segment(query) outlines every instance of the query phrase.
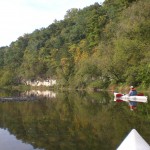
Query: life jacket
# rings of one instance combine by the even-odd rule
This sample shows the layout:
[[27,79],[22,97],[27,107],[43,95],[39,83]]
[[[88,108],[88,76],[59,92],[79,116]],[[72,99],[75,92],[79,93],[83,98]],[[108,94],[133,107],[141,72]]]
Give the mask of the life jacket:
[[137,92],[135,88],[132,88],[129,95],[132,96],[136,96],[137,94]]

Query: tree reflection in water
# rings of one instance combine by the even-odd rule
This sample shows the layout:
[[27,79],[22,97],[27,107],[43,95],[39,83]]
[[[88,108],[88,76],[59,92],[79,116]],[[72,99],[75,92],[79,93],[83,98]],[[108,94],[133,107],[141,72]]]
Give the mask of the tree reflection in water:
[[149,123],[150,125],[150,104],[142,105],[138,106],[138,110],[136,113],[129,110],[126,104],[122,103],[118,105],[118,104],[113,101],[113,95],[106,92],[93,93],[89,93],[81,92],[83,93],[71,92],[61,92],[63,93],[58,93],[56,98],[50,99],[41,98],[36,101],[28,102],[8,102],[0,104],[0,128],[8,128],[11,134],[15,135],[17,139],[21,140],[25,143],[30,143],[36,148],[47,150],[53,149],[54,150],[68,150],[72,149],[93,150],[98,150],[100,149],[105,150],[112,149],[116,149],[121,142],[125,135],[133,128],[137,129],[148,143],[150,143],[150,133],[146,131],[150,129]]

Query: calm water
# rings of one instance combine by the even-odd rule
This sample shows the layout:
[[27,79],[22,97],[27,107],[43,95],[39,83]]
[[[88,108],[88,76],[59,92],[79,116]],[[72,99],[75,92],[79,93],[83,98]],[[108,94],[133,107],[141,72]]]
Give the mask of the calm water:
[[[79,93],[75,92],[64,92],[58,93],[47,91],[43,92],[37,91],[33,91],[25,93],[33,96],[37,93],[40,97],[32,101],[15,102],[0,102],[0,150],[69,150],[115,150],[130,131],[135,128],[146,141],[146,142],[150,144],[150,104],[139,103],[136,111],[130,111],[130,110],[126,102],[118,103],[113,101],[113,94],[105,92],[93,93],[87,93],[83,92]],[[0,97],[13,96],[18,96],[21,94],[17,92],[8,92],[0,91]]]

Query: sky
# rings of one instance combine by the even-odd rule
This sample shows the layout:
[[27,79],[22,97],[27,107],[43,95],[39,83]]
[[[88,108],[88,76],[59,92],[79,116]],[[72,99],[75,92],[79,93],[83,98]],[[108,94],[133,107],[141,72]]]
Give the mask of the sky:
[[0,0],[0,47],[4,46],[8,46],[12,43],[11,42],[15,41],[21,36],[28,33],[32,33],[34,30],[43,28],[47,27],[55,21],[53,20],[63,20],[65,15],[67,11],[68,10],[72,8],[78,8],[82,9],[83,8],[91,5],[97,2],[101,4],[105,1],[103,0]]

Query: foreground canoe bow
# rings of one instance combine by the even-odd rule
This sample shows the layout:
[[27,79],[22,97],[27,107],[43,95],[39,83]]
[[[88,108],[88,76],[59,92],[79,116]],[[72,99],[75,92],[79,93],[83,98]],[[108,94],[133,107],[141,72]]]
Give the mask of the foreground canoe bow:
[[135,129],[132,129],[131,131],[123,141],[117,149],[118,150],[150,150],[150,146],[149,145],[141,136]]
[[114,98],[115,96],[114,101],[128,101],[126,102],[131,101],[140,102],[147,103],[147,98],[148,100],[147,96],[137,96],[139,95],[135,96],[129,96],[128,94],[124,95],[119,93],[114,93]]

